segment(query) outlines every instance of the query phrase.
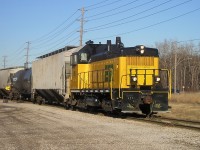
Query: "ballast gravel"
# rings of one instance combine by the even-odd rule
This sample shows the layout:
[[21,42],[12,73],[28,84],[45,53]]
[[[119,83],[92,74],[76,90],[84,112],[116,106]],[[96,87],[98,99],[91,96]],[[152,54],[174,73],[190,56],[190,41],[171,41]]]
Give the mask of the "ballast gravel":
[[110,117],[102,115],[97,115],[85,112],[66,110],[64,108],[46,105],[40,105],[29,103],[18,103],[10,101],[7,103],[3,103],[3,100],[0,100],[0,150],[122,150],[120,149],[129,150],[173,150],[177,149],[186,150],[200,150],[200,131],[178,128],[166,125],[160,125],[124,119]]

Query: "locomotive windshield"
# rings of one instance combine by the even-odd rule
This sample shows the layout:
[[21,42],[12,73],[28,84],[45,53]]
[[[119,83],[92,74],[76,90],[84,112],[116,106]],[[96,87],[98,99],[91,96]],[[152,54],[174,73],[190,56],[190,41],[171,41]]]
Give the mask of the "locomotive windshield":
[[81,53],[80,56],[80,62],[87,62],[87,53]]

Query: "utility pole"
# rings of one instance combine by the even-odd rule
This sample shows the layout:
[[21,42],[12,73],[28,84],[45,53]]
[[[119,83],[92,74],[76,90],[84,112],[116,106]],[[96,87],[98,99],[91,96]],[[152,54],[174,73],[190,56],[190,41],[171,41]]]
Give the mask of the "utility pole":
[[177,54],[175,50],[175,54],[174,67],[174,93],[175,95],[177,90],[176,89],[176,77],[177,71],[176,73],[177,69],[176,70],[177,66]]
[[3,66],[5,69],[6,65],[6,60],[7,56],[3,56]]
[[84,21],[85,23],[84,17],[85,11],[84,7],[80,9],[81,11],[81,17],[80,21],[81,25],[80,26],[80,30],[77,32],[80,32],[80,46],[82,46],[83,36],[84,30],[83,29]]
[[30,42],[29,41],[25,43],[27,43],[26,53],[27,52],[25,56],[26,56],[26,58],[25,69],[28,69],[29,59],[29,54]]

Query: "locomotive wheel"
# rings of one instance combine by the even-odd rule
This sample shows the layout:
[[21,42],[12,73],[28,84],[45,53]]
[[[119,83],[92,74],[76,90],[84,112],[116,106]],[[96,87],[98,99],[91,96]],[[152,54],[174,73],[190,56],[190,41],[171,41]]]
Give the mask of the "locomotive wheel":
[[76,106],[75,105],[71,105],[71,107],[70,107],[72,111],[76,111]]
[[120,118],[124,118],[124,116],[125,118],[124,113],[122,113],[120,109],[114,109],[112,112],[112,113],[114,116],[115,117]]
[[42,100],[39,100],[38,103],[40,105],[42,105]]
[[102,102],[102,107],[105,112],[108,112],[113,113],[113,109],[111,101],[109,100],[104,99]]
[[88,113],[95,114],[97,113],[97,109],[95,107],[87,106],[87,108],[85,109]]
[[143,111],[141,112],[147,116],[145,117],[149,117],[152,113],[151,109],[151,105],[149,104],[142,104],[139,106],[141,111]]
[[36,100],[32,100],[32,103],[35,104],[36,104]]
[[[13,94],[11,92],[9,95],[9,98],[12,102],[13,98]],[[2,98],[3,98],[3,97],[2,96]]]
[[65,102],[64,107],[67,111],[70,107],[70,105],[66,103]]

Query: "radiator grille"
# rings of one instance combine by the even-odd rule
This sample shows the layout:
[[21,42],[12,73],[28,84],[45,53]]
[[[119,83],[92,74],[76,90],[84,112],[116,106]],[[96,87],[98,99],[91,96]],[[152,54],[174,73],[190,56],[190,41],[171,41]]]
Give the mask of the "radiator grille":
[[142,66],[154,66],[154,57],[127,57],[127,65]]

